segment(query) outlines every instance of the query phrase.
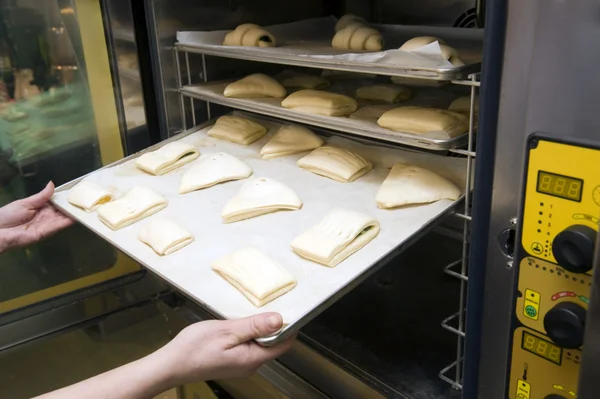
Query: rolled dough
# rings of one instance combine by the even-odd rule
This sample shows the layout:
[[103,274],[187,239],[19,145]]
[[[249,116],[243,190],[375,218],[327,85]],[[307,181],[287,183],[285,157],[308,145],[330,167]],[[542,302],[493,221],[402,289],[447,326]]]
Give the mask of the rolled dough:
[[354,181],[369,172],[372,168],[372,164],[360,156],[347,150],[335,147],[328,146],[324,146],[316,149],[306,156],[302,158],[297,162],[298,166],[318,175],[324,176],[333,180],[346,183]]
[[433,108],[426,108],[411,106],[405,106],[396,108],[386,112],[379,118],[378,123],[381,127],[399,132],[418,134],[422,134],[430,132],[445,132],[450,139],[468,131],[468,120],[464,115],[454,112],[446,110]]
[[227,33],[224,39],[223,45],[234,46],[243,46],[266,47],[272,47],[276,46],[276,41],[274,36],[266,30],[258,25],[249,23],[240,25],[233,31]]
[[271,159],[313,150],[323,145],[325,141],[309,129],[298,125],[283,125],[278,131],[267,143],[261,150],[261,155],[263,159]]
[[291,188],[273,179],[261,177],[263,178],[255,178],[244,183],[240,190],[225,206],[222,212],[222,216],[224,223],[228,223],[235,222],[255,217],[280,210],[297,210],[301,208],[302,202],[295,192]]
[[137,186],[130,190],[122,197],[116,200],[103,205],[98,208],[98,216],[101,221],[114,231],[132,224],[149,216],[158,212],[167,206],[167,200],[159,194],[145,187]]
[[357,103],[353,98],[343,95],[329,92],[305,89],[307,90],[301,90],[291,94],[282,101],[282,107],[295,110],[301,112],[331,116],[343,116],[348,115],[357,109]]
[[444,199],[455,200],[459,198],[461,194],[461,190],[453,183],[449,180],[427,169],[412,165],[400,163],[396,163],[392,168],[388,176],[383,183],[376,196],[376,201],[379,208],[387,209],[399,207],[404,205],[430,203]]
[[343,29],[339,30],[334,36],[332,40],[332,47],[339,49],[363,51],[381,51],[383,48],[383,39],[379,31],[376,30],[365,25],[355,23],[347,26]]
[[162,175],[194,160],[199,157],[199,151],[193,145],[185,143],[179,141],[175,141],[164,145],[160,148],[154,151],[143,154],[136,160],[136,166],[140,169],[148,173],[155,175]]
[[247,76],[242,79],[227,85],[224,91],[224,96],[230,98],[259,98],[270,97],[281,98],[285,97],[287,93],[285,88],[281,84],[271,77],[260,73]]
[[438,38],[431,36],[418,36],[420,37],[415,37],[405,42],[399,49],[405,51],[410,52],[437,41],[440,45],[444,45],[445,43],[444,41]]
[[248,145],[260,139],[266,134],[267,130],[263,125],[245,118],[230,115],[226,115],[218,118],[215,124],[207,133],[209,136],[225,140],[244,145]]
[[83,209],[88,212],[91,212],[95,210],[100,206],[113,200],[113,195],[107,190],[97,184],[90,181],[83,180],[69,190],[68,202],[75,206]]
[[188,193],[197,190],[210,187],[223,182],[248,178],[252,173],[252,169],[239,159],[229,154],[221,153],[212,154],[200,159],[197,164],[183,175],[179,190],[180,194]]
[[191,233],[173,221],[163,217],[155,217],[143,226],[138,235],[138,239],[148,245],[159,255],[168,255],[184,247],[193,242],[194,238]]
[[371,217],[356,212],[343,209],[335,209],[330,212],[317,224],[293,240],[291,246],[294,252],[305,258],[329,267],[334,267],[359,250],[376,237],[380,230],[379,222]]
[[280,296],[290,291],[296,286],[297,282],[295,278],[276,261],[270,258],[262,253],[254,247],[245,247],[226,256],[216,261],[211,265],[214,270],[237,289],[251,302],[257,307],[261,307]]

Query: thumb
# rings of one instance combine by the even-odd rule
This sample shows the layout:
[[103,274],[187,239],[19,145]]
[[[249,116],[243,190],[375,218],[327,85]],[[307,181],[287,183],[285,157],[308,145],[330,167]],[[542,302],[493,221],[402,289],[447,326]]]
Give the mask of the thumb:
[[51,180],[43,190],[27,198],[23,199],[27,206],[31,208],[40,208],[48,202],[52,197],[54,193],[54,188],[55,188],[54,184]]
[[265,313],[235,320],[229,320],[227,327],[231,335],[235,336],[237,339],[236,345],[246,342],[252,339],[266,336],[274,333],[281,329],[283,322],[282,316],[277,313]]

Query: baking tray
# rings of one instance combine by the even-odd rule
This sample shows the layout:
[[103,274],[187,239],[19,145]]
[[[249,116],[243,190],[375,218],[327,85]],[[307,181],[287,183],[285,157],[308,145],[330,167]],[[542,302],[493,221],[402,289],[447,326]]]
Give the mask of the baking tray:
[[[364,120],[357,120],[344,117],[335,117],[304,113],[284,108],[281,105],[282,99],[270,98],[254,98],[250,99],[228,98],[223,95],[224,90],[229,82],[220,82],[185,86],[179,90],[184,96],[215,103],[238,109],[310,125],[393,143],[400,144],[436,151],[445,151],[467,145],[468,133],[452,138],[435,138],[446,135],[442,132],[432,132],[422,135],[408,133],[394,132],[380,127],[376,122]],[[401,106],[406,104],[397,104]]]
[[[120,249],[217,317],[224,318],[237,318],[268,311],[280,312],[286,325],[278,334],[257,340],[265,346],[284,340],[336,301],[383,264],[380,260],[394,251],[399,251],[421,235],[443,215],[450,213],[459,201],[442,200],[431,204],[409,207],[390,211],[378,209],[374,200],[376,192],[395,162],[402,161],[428,167],[453,180],[462,188],[465,184],[466,161],[462,159],[367,145],[335,136],[327,138],[328,143],[355,151],[374,162],[374,170],[354,183],[345,184],[315,175],[296,166],[300,155],[266,161],[260,158],[259,150],[281,124],[254,118],[269,128],[269,135],[250,146],[243,146],[207,137],[206,132],[213,122],[204,124],[58,188],[52,200],[53,204]],[[245,181],[235,181],[185,195],[177,195],[180,178],[194,163],[189,164],[160,177],[144,174],[135,167],[135,157],[175,139],[198,146],[202,155],[222,151],[235,155],[252,167],[255,177],[267,176],[284,182],[297,192],[304,203],[301,210],[292,212],[278,212],[231,224],[223,224],[220,215],[223,206],[239,189]],[[162,258],[135,237],[147,219],[114,232],[100,222],[95,213],[87,213],[67,203],[68,189],[84,178],[99,183],[119,195],[135,185],[144,185],[167,197],[169,205],[156,215],[169,217],[186,227],[195,237],[193,244]],[[381,232],[371,243],[333,269],[299,258],[289,247],[293,238],[313,225],[335,206],[370,214],[381,222]],[[297,278],[298,284],[293,290],[260,308],[256,308],[240,293],[209,267],[213,261],[246,245],[252,245],[277,260]]]
[[[385,50],[378,52],[352,52],[332,48],[331,44],[336,20],[333,16],[265,27],[278,39],[278,47],[270,48],[223,46],[222,41],[227,31],[195,32],[178,31],[175,49],[179,51],[230,58],[295,66],[348,71],[352,72],[448,81],[464,79],[470,75],[481,71],[481,53],[484,30],[472,29],[374,24],[369,24],[380,31],[385,40]],[[442,57],[439,47],[434,46],[422,55],[412,54],[397,50],[405,41],[413,37],[426,35],[439,37],[460,51],[461,59],[467,64],[458,68],[454,66]]]

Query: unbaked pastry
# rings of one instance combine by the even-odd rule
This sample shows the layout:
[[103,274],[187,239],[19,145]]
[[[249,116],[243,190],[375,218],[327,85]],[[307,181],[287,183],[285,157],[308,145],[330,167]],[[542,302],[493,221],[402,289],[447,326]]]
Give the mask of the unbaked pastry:
[[300,74],[298,75],[294,75],[284,79],[281,82],[284,87],[295,89],[310,89],[319,90],[324,89],[330,86],[330,82],[326,79],[322,77],[317,75],[305,74]]
[[396,108],[386,112],[379,118],[378,123],[381,127],[399,132],[418,134],[422,134],[430,132],[438,132],[443,131],[451,138],[455,137],[468,131],[468,120],[464,115],[454,112],[446,110],[433,108],[426,108],[411,106],[405,106]]
[[335,29],[336,33],[337,32],[345,28],[350,25],[355,24],[366,24],[366,21],[361,17],[351,14],[347,14],[343,16],[336,22]]
[[136,186],[130,190],[122,197],[116,200],[103,205],[98,208],[98,216],[101,221],[113,230],[117,230],[132,224],[158,212],[167,206],[167,201],[164,197],[148,188],[140,186]]
[[425,46],[437,41],[440,45],[444,45],[445,43],[443,40],[432,36],[418,36],[420,37],[415,37],[405,42],[399,49],[404,51],[411,52]]
[[295,110],[301,112],[331,116],[342,116],[349,115],[357,109],[357,102],[352,98],[344,95],[322,91],[312,90],[301,90],[291,94],[282,101],[282,107]]
[[136,166],[140,169],[148,173],[155,175],[162,175],[182,166],[198,158],[200,152],[192,145],[178,141],[174,141],[166,144],[154,151],[143,154],[136,160]]
[[381,33],[377,30],[364,25],[355,23],[347,26],[336,33],[332,40],[332,47],[339,49],[366,51],[381,51],[383,48],[383,39]]
[[360,108],[349,116],[350,119],[354,119],[359,120],[368,121],[376,123],[379,118],[386,112],[395,107],[396,106],[389,104],[384,105],[374,105],[364,106]]
[[197,190],[210,187],[223,182],[248,178],[252,173],[252,169],[239,159],[229,154],[221,152],[204,157],[195,165],[183,175],[179,190],[180,194],[188,193]]
[[376,237],[380,230],[380,223],[371,217],[356,212],[343,209],[335,209],[327,214],[320,222],[297,237],[291,244],[293,251],[305,258],[329,267],[334,267],[359,250]]
[[427,169],[412,165],[400,163],[396,163],[392,168],[388,176],[381,186],[376,196],[376,201],[379,208],[387,209],[412,204],[418,204],[429,203],[444,199],[455,200],[460,197],[461,192],[457,186],[449,180]]
[[223,45],[234,46],[243,46],[266,47],[272,47],[276,46],[276,42],[275,37],[266,30],[258,25],[249,23],[240,25],[234,30],[227,33],[224,39]]
[[207,133],[209,136],[244,145],[248,145],[262,138],[267,133],[267,127],[246,118],[230,115],[226,115],[218,118],[215,124]]
[[230,98],[259,98],[270,97],[281,98],[285,97],[287,93],[285,88],[281,84],[271,77],[261,73],[257,73],[245,77],[226,86],[224,92],[224,96]]
[[324,146],[316,149],[306,156],[300,159],[297,163],[298,166],[318,175],[326,177],[339,182],[352,182],[369,172],[372,168],[372,164],[360,156],[347,150],[335,147],[328,146]]
[[302,202],[295,192],[287,186],[275,180],[268,178],[255,178],[244,183],[240,190],[225,206],[222,212],[222,216],[224,223],[230,223],[262,215],[280,210],[298,210],[302,206]]
[[361,87],[356,90],[356,98],[375,101],[382,101],[390,103],[394,103],[408,100],[411,95],[411,91],[407,87],[396,85],[376,85],[372,86],[367,86]]
[[265,145],[260,152],[263,159],[271,159],[286,156],[316,149],[324,144],[324,140],[309,129],[298,125],[283,125],[278,131]]
[[449,46],[442,44],[440,44],[440,49],[442,53],[442,56],[455,66],[459,67],[464,65],[464,63],[459,57],[457,50]]
[[88,212],[91,212],[95,210],[100,206],[113,200],[113,195],[107,190],[97,184],[87,180],[83,180],[69,190],[68,198],[68,202],[73,205],[83,209]]
[[194,239],[193,235],[185,229],[173,221],[163,217],[155,217],[150,220],[140,231],[138,235],[138,239],[149,246],[159,255],[168,255],[190,244]]
[[297,283],[294,277],[277,262],[262,253],[253,247],[245,247],[230,254],[214,262],[211,266],[215,271],[244,295],[255,307],[261,307],[293,289]]
[[[449,111],[460,113],[469,116],[471,108],[471,96],[463,96],[456,99],[452,102],[448,108]],[[474,113],[477,114],[478,112],[479,99],[476,96],[474,107]]]

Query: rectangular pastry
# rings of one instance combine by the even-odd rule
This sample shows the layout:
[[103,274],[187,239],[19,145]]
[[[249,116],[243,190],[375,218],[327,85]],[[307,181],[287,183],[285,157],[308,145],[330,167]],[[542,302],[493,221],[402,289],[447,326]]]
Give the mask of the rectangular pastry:
[[298,166],[316,174],[327,177],[336,181],[347,183],[354,181],[369,172],[372,168],[372,164],[360,156],[347,150],[335,147],[328,146],[324,146],[314,150],[309,154],[302,158],[297,163]]
[[329,267],[334,267],[359,250],[376,237],[380,230],[379,222],[371,217],[352,211],[341,209],[335,209],[327,214],[320,222],[294,239],[291,245],[294,252],[305,258]]
[[253,247],[246,247],[222,258],[216,261],[212,264],[212,269],[214,270],[238,290],[251,302],[257,307],[261,307],[293,289],[297,283],[294,277],[277,262],[271,259]]
[[350,97],[340,94],[316,90],[304,89],[291,94],[282,101],[282,107],[302,112],[331,116],[343,116],[348,115],[357,110],[357,101]]
[[146,153],[136,159],[136,166],[148,173],[155,175],[162,175],[196,159],[199,155],[198,151],[193,145],[176,141],[164,145],[160,148],[154,151]]
[[467,132],[469,127],[468,122],[468,118],[462,114],[442,109],[417,107],[415,106],[403,106],[388,111],[379,118],[378,123],[381,127],[399,132],[418,134],[423,134],[431,132],[444,132],[450,139]]
[[113,200],[113,195],[107,190],[97,184],[90,181],[83,180],[69,190],[68,198],[68,202],[75,206],[83,209],[88,212],[92,212],[102,205]]
[[137,186],[130,190],[122,197],[114,201],[101,206],[98,210],[98,216],[101,221],[113,230],[117,230],[124,227],[132,224],[161,210],[167,206],[167,200],[159,194],[145,187]]
[[262,138],[267,132],[266,127],[249,119],[231,115],[226,115],[218,118],[215,124],[207,133],[209,136],[239,144],[248,145]]
[[148,245],[159,255],[168,255],[184,247],[193,242],[194,238],[191,233],[173,221],[169,219],[157,216],[148,222],[139,232],[138,239]]

